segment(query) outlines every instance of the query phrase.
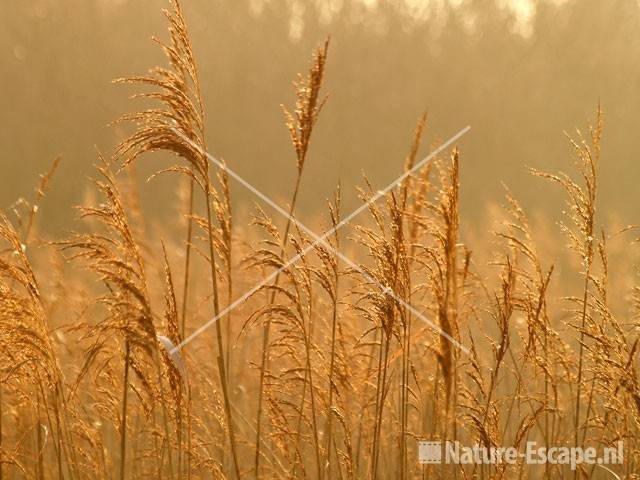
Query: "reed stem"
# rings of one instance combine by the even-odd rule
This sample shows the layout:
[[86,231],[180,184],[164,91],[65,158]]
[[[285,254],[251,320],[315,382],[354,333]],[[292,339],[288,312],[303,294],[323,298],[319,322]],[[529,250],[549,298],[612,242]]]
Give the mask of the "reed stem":
[[120,429],[121,433],[120,450],[120,457],[119,476],[120,480],[125,480],[126,458],[126,441],[127,437],[126,433],[127,425],[127,413],[128,391],[129,375],[130,353],[130,344],[128,338],[125,343],[125,362],[123,380],[122,404],[121,421]]

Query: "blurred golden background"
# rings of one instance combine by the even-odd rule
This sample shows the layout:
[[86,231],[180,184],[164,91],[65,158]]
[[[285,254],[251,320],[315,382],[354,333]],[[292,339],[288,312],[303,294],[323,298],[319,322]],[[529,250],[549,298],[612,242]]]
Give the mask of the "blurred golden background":
[[[350,209],[356,202],[355,186],[361,184],[364,171],[375,185],[385,185],[400,174],[418,115],[428,110],[428,140],[422,152],[469,124],[473,130],[461,141],[462,211],[465,221],[479,217],[487,204],[502,200],[501,182],[508,184],[526,207],[537,210],[562,201],[559,193],[526,174],[526,165],[552,171],[572,169],[572,152],[562,132],[592,120],[599,100],[606,115],[600,197],[602,208],[632,222],[639,195],[636,186],[640,171],[636,155],[640,141],[636,129],[640,100],[636,93],[640,80],[640,7],[636,0],[324,0],[188,0],[183,5],[199,67],[207,113],[209,149],[255,185],[281,201],[289,197],[296,166],[280,105],[294,103],[292,80],[307,67],[313,47],[332,35],[325,90],[330,96],[314,137],[299,206],[308,213],[317,213],[340,179]],[[0,208],[5,209],[22,195],[30,195],[39,175],[58,154],[64,158],[44,205],[43,224],[54,230],[67,227],[76,214],[69,207],[80,202],[95,159],[95,146],[108,155],[125,132],[106,125],[131,109],[128,88],[110,83],[113,78],[145,73],[148,67],[165,61],[149,37],[166,38],[162,1],[106,0],[31,0],[0,2],[1,101],[0,116]],[[177,197],[166,196],[174,179],[160,179],[140,189],[148,213],[160,220]],[[235,202],[253,202],[251,195],[234,186]]]

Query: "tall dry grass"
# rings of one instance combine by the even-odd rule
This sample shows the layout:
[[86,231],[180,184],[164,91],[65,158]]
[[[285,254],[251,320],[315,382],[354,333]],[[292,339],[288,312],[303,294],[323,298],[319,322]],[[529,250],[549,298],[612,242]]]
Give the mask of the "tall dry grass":
[[[139,87],[144,107],[120,119],[131,131],[109,160],[98,154],[95,179],[89,183],[76,234],[59,241],[40,234],[37,211],[51,182],[66,180],[54,176],[58,162],[44,175],[32,201],[20,200],[0,218],[0,479],[165,478],[235,478],[400,479],[639,478],[640,381],[637,372],[639,291],[631,263],[637,258],[633,229],[612,229],[598,209],[597,186],[604,118],[599,108],[588,136],[571,140],[578,175],[533,172],[531,180],[559,184],[567,195],[566,218],[561,228],[569,243],[553,252],[510,190],[506,191],[503,209],[493,211],[493,237],[467,244],[460,200],[465,156],[457,149],[430,162],[368,208],[366,215],[330,236],[325,244],[316,244],[291,220],[280,222],[258,206],[250,220],[231,215],[232,181],[206,157],[203,97],[185,20],[176,0],[167,13],[169,42],[157,41],[166,56],[168,66],[152,68],[147,75],[119,80]],[[546,445],[610,446],[625,441],[624,465],[600,466],[526,465],[521,458],[515,465],[419,465],[417,440],[452,440],[491,447],[522,446],[531,439]],[[293,148],[291,167],[297,173],[288,208],[294,218],[306,163],[313,160],[312,138],[324,104],[322,86],[329,65],[327,41],[314,52],[308,72],[295,82],[295,108],[284,113]],[[158,173],[174,174],[182,203],[174,209],[186,221],[149,230],[136,195],[134,165],[154,160],[156,152],[173,154],[176,164]],[[403,165],[411,171],[420,153],[427,116],[420,117]],[[325,230],[342,224],[340,185],[326,206]],[[234,310],[220,315],[241,294],[271,274],[275,277]],[[219,317],[212,329],[183,345],[189,334],[212,317]],[[418,311],[468,350],[468,355],[424,322]],[[365,178],[359,195],[366,202],[377,192]],[[358,269],[344,263],[342,253],[354,259]]]

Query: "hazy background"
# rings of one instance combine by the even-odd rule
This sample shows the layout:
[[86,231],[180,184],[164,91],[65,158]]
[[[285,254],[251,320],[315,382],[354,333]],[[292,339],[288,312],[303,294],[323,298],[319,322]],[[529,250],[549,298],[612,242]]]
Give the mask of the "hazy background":
[[[602,211],[616,212],[630,222],[637,221],[639,129],[640,8],[636,0],[527,1],[523,0],[338,0],[316,1],[268,0],[188,0],[183,4],[200,70],[207,113],[208,142],[212,153],[226,158],[230,165],[261,189],[284,202],[289,194],[296,166],[279,104],[294,102],[291,81],[308,66],[311,50],[330,33],[332,37],[325,90],[331,94],[315,135],[302,190],[301,208],[315,214],[340,178],[351,208],[355,203],[354,186],[360,183],[363,170],[380,187],[400,174],[416,120],[424,109],[429,113],[428,137],[423,151],[469,124],[474,129],[459,143],[462,151],[463,212],[467,219],[477,218],[487,203],[501,200],[501,181],[508,183],[529,209],[561,208],[553,188],[526,174],[525,166],[571,170],[572,153],[562,132],[587,124],[600,100],[606,113],[601,184]],[[0,208],[5,208],[22,195],[30,195],[39,175],[59,153],[65,158],[43,210],[50,229],[66,227],[75,214],[69,207],[81,201],[95,158],[95,145],[109,155],[124,132],[106,125],[121,114],[134,109],[127,88],[109,83],[116,77],[139,74],[164,59],[149,37],[167,38],[162,9],[168,2],[152,0],[4,0],[0,4]],[[141,187],[146,206],[159,219],[175,201],[174,180],[169,178]],[[234,185],[235,202],[245,203],[253,198]],[[150,157],[140,173],[145,176],[154,166]]]

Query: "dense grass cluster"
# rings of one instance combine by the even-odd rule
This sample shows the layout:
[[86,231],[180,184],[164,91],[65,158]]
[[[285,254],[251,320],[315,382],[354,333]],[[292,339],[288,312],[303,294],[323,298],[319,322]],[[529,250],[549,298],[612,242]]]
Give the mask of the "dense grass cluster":
[[[289,219],[281,223],[259,208],[245,225],[234,225],[229,175],[206,157],[205,118],[195,61],[178,2],[168,12],[169,42],[160,44],[169,63],[142,76],[118,81],[138,85],[149,108],[121,118],[132,132],[108,159],[100,155],[77,234],[55,241],[37,235],[38,210],[58,163],[44,176],[33,201],[21,200],[0,221],[0,479],[29,478],[245,478],[388,479],[638,478],[639,456],[640,385],[635,366],[640,288],[629,278],[611,303],[608,241],[611,237],[596,216],[602,121],[600,109],[589,132],[572,140],[578,176],[531,172],[565,189],[568,205],[562,229],[568,240],[562,278],[537,244],[535,231],[517,200],[508,192],[492,239],[471,247],[461,241],[459,205],[459,150],[435,159],[404,179],[344,229],[339,187],[327,204],[324,228],[336,231],[320,244],[294,220],[313,133],[325,100],[322,91],[329,41],[315,51],[309,71],[295,83],[296,104],[285,112],[297,175],[288,206]],[[545,445],[610,447],[624,440],[624,465],[579,467],[574,473],[567,466],[549,465],[435,466],[418,464],[417,440],[457,440],[467,445],[522,447],[530,439]],[[152,161],[156,151],[175,153],[176,165],[164,171],[176,177],[182,200],[175,224],[148,234],[131,173],[137,161]],[[427,118],[420,117],[404,166],[407,172],[415,167]],[[363,203],[378,194],[366,180],[360,193]],[[226,308],[257,284],[261,286],[235,308]],[[217,317],[211,328],[193,336],[200,326]],[[579,275],[580,285],[562,280]]]

